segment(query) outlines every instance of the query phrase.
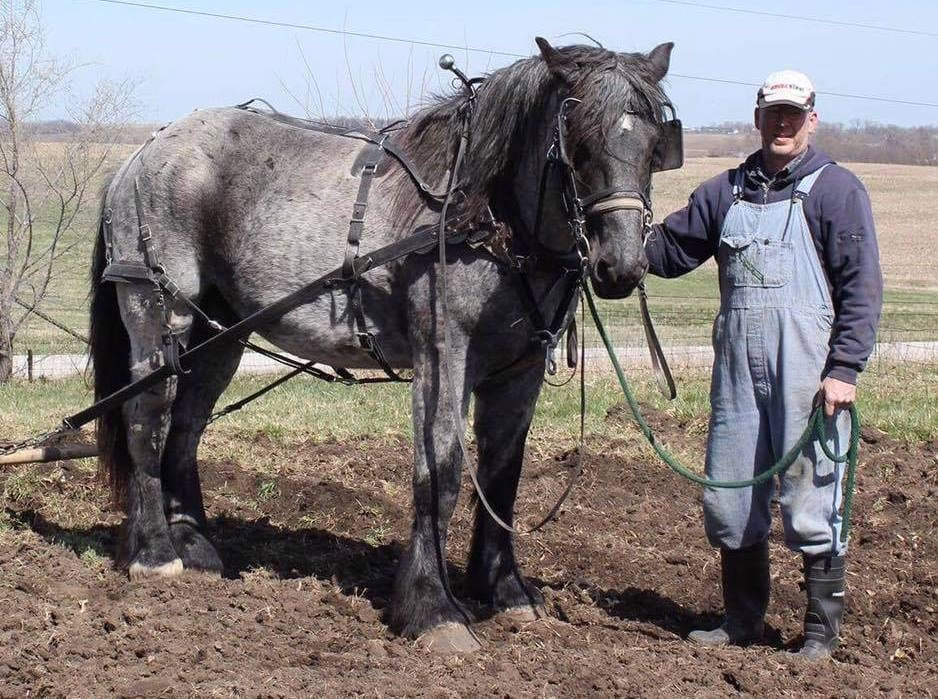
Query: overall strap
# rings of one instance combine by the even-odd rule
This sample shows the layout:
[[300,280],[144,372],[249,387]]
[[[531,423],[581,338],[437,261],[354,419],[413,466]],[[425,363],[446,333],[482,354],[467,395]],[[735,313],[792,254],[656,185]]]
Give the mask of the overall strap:
[[831,164],[827,163],[808,175],[801,179],[793,193],[793,197],[802,200],[806,199],[817,180],[823,171]]
[[741,200],[744,194],[745,174],[744,165],[740,164],[734,171],[733,180],[732,192],[735,203]]

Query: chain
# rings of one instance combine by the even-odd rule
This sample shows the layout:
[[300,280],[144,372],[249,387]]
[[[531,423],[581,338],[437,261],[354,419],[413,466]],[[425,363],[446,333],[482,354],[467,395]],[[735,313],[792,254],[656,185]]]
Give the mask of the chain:
[[49,440],[54,437],[74,432],[80,432],[80,430],[76,430],[64,424],[50,431],[36,435],[19,442],[10,444],[0,444],[0,455],[4,456],[22,450],[42,446]]

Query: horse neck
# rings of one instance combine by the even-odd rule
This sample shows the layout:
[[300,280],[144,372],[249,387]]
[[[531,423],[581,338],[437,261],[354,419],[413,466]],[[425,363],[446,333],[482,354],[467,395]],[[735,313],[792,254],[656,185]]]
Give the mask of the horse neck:
[[[547,249],[561,254],[570,250],[573,244],[568,218],[562,204],[563,174],[558,166],[552,167],[546,178],[542,200],[540,188],[550,146],[553,138],[560,98],[555,93],[545,104],[535,132],[520,149],[522,156],[511,180],[511,190],[515,199],[513,209],[518,220],[513,222],[514,234],[521,236],[523,243],[532,248]],[[536,225],[540,206],[540,226]]]

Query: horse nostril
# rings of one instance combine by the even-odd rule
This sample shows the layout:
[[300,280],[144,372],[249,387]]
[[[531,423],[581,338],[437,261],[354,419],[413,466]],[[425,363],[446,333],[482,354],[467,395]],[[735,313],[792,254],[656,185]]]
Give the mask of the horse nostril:
[[596,267],[596,275],[598,279],[605,281],[609,279],[611,266],[604,258],[600,258],[597,262]]

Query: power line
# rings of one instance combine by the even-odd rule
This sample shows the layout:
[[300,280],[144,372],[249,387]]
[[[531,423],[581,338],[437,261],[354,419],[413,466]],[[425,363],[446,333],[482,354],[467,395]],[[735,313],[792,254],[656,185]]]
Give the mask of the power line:
[[[915,106],[938,108],[938,103],[896,99],[865,95],[860,95],[827,91],[817,91],[817,95],[823,95],[836,97]],[[758,88],[762,84],[736,80],[715,78],[668,72],[668,77],[735,85],[744,86],[752,88]]]
[[824,18],[793,15],[769,12],[695,2],[688,0],[647,0],[652,2],[693,7],[704,9],[708,9],[767,17],[848,27],[931,37],[938,37],[938,33],[877,25],[834,20]]
[[110,4],[135,7],[197,16],[246,22],[284,28],[299,29],[318,32],[372,39],[431,47],[470,51],[516,58],[524,58],[528,56],[498,50],[474,48],[465,46],[433,42],[329,28],[297,23],[284,22],[243,16],[210,12],[124,0],[94,0]]
[[[526,55],[492,49],[465,46],[346,30],[342,30],[305,24],[276,21],[238,15],[215,13],[127,0],[94,0],[96,2],[219,19],[245,22],[270,26],[295,29],[414,45],[473,52],[515,58],[526,58]],[[938,103],[824,91],[817,91],[819,95],[905,105],[938,108]],[[669,77],[683,79],[759,88],[758,83],[677,73],[669,73]],[[681,0],[651,0],[658,2],[669,2],[710,8],[731,10],[736,8],[724,8],[702,5]],[[738,11],[759,14],[771,14],[752,11]]]

